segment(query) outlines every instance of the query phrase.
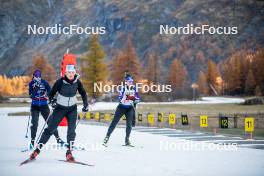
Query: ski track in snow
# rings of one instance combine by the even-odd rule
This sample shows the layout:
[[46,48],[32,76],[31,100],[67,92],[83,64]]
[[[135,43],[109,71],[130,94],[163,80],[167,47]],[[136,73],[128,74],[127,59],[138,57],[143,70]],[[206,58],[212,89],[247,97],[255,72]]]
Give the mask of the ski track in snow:
[[[232,176],[237,175],[263,175],[264,171],[264,150],[253,149],[249,148],[239,148],[235,151],[213,151],[207,150],[201,151],[189,150],[191,151],[177,150],[160,150],[160,142],[164,142],[181,144],[185,144],[187,140],[180,138],[147,133],[136,130],[132,131],[131,138],[132,143],[139,147],[131,148],[121,146],[124,144],[125,128],[116,128],[111,137],[109,143],[109,147],[105,148],[101,146],[102,142],[107,130],[107,126],[91,125],[79,124],[77,131],[76,144],[85,143],[91,144],[87,151],[74,151],[73,153],[76,159],[80,161],[95,165],[95,167],[87,167],[80,165],[75,165],[56,161],[56,159],[65,159],[65,150],[46,150],[42,151],[36,161],[27,165],[19,166],[19,164],[29,156],[30,152],[21,153],[21,150],[27,146],[27,140],[25,136],[27,121],[27,117],[23,116],[9,116],[5,115],[13,108],[0,108],[0,117],[1,121],[0,126],[1,133],[0,154],[0,174],[4,176],[9,175],[41,176],[52,175],[76,175],[80,176],[85,175],[96,175],[101,176],[106,175],[110,176],[129,175],[133,176],[138,175],[144,175],[158,176],[163,175],[168,176],[211,175],[228,175]],[[59,127],[59,132],[64,141],[66,138],[67,127]],[[38,132],[39,132],[44,122],[40,117]],[[49,142],[55,142],[55,138],[52,136]],[[199,141],[194,141],[194,143],[199,143]],[[23,110],[29,110],[28,107]],[[141,128],[146,130],[146,127]]]

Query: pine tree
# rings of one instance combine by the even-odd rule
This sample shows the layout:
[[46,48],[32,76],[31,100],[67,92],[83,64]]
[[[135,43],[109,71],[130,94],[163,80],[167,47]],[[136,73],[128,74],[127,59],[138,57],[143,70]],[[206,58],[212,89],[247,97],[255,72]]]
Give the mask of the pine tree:
[[169,80],[168,80],[169,82],[173,87],[180,88],[184,87],[187,80],[187,78],[188,74],[186,69],[185,67],[180,60],[176,59],[174,59],[170,66],[169,73]]
[[160,70],[160,64],[156,55],[154,54],[150,54],[148,58],[147,66],[146,67],[145,76],[147,79],[149,83],[157,84],[159,81],[161,68]]
[[49,84],[53,84],[55,81],[57,77],[57,75],[56,71],[52,65],[51,64],[47,64],[44,70],[43,74],[43,78],[47,81],[48,81]]
[[262,94],[260,86],[256,86],[254,94],[257,96],[262,96]]
[[117,53],[112,62],[111,67],[111,71],[112,79],[115,84],[120,84],[123,80],[124,76],[126,72],[132,75],[135,81],[136,82],[140,80],[141,74],[140,75],[141,66],[139,60],[137,56],[136,50],[133,45],[131,35],[129,35],[128,38],[126,46],[122,51],[117,52]]
[[209,94],[211,95],[215,94],[214,90],[215,91],[217,87],[217,77],[221,76],[220,75],[217,68],[216,64],[211,60],[209,58],[207,68],[207,82],[209,89]]
[[29,71],[29,76],[32,76],[33,72],[37,69],[40,69],[42,73],[42,78],[49,82],[49,83],[53,83],[56,79],[57,75],[55,70],[53,66],[47,62],[47,60],[43,54],[37,54],[33,56],[33,62],[32,66]]
[[16,82],[15,80],[16,83],[16,87],[15,85],[16,88],[16,92],[15,90],[16,95],[22,95],[24,92],[24,88],[25,84],[22,78],[23,77],[17,77]]
[[4,87],[4,79],[2,75],[0,75],[0,96],[3,96],[4,92],[3,93]]
[[137,82],[140,78],[141,75],[140,74],[141,67],[137,53],[132,41],[132,35],[130,35],[128,36],[127,45],[125,51],[124,50],[125,57],[123,58],[125,62],[126,70],[129,73],[133,75],[135,81]]
[[200,71],[198,77],[197,83],[199,87],[198,86],[198,90],[201,91],[199,92],[205,95],[208,94],[208,89],[207,78],[205,74],[203,73],[205,72]]
[[232,72],[230,73],[231,79],[229,83],[231,86],[231,91],[237,94],[239,94],[240,93],[242,88],[241,83],[242,85],[241,80],[241,63],[239,59],[239,57],[235,56],[231,59],[230,66],[231,66],[231,70],[228,70]]
[[13,91],[14,93],[11,80],[6,78],[5,81],[5,85],[3,91],[5,96],[6,95],[13,95]]
[[110,66],[111,72],[111,78],[114,84],[118,85],[123,81],[125,72],[127,71],[125,65],[125,57],[126,57],[124,53],[122,51],[118,51],[114,58],[113,58],[112,62]]
[[260,91],[262,94],[263,96],[264,92],[264,48],[260,48],[262,49],[259,49],[252,55],[251,60],[252,62],[251,67],[253,71],[254,76],[256,81],[256,83],[259,87]]
[[238,50],[224,61],[220,64],[221,71],[224,79],[225,81],[225,87],[228,92],[232,94],[241,94],[245,93],[246,89],[246,82],[250,67],[252,70],[253,74],[255,78],[256,84],[258,84],[257,78],[259,78],[258,74],[256,74],[257,70],[261,67],[261,63],[256,64],[255,61],[254,56],[251,51],[243,50]]
[[92,96],[94,98],[98,98],[101,94],[103,92],[98,92],[98,90],[94,90],[94,85],[95,83],[99,84],[100,83],[104,84],[107,78],[107,66],[104,60],[105,56],[105,53],[99,42],[99,39],[97,35],[93,35],[90,40],[88,50],[88,52],[81,57],[81,65],[82,79],[85,87],[88,93],[88,95]]
[[253,95],[255,93],[256,83],[252,70],[250,69],[247,76],[245,84],[245,93],[248,94]]
[[28,88],[27,86],[30,79],[28,76],[16,76],[11,78],[7,78],[4,74],[4,76],[0,75],[0,95],[5,96],[16,96],[26,94],[28,92]]

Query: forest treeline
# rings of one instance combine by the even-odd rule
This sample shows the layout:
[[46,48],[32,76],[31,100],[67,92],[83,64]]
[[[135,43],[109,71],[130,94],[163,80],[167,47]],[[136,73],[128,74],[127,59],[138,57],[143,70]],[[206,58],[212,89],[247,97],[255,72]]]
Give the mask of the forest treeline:
[[[149,52],[146,61],[142,63],[138,56],[134,45],[132,36],[128,35],[127,40],[122,49],[113,50],[113,59],[106,61],[106,54],[100,44],[98,36],[93,35],[88,43],[87,52],[83,53],[80,58],[80,63],[78,71],[90,97],[99,98],[104,93],[94,92],[94,83],[100,82],[104,84],[120,84],[126,72],[132,74],[136,82],[141,82],[148,85],[155,84],[168,84],[172,85],[172,92],[166,96],[176,98],[190,97],[193,87],[200,95],[255,95],[260,96],[264,94],[264,48],[260,48],[255,50],[243,49],[238,50],[225,59],[218,63],[215,63],[212,58],[202,58],[208,62],[205,69],[200,70],[195,80],[191,79],[185,65],[180,59],[176,58],[170,63],[169,68],[164,66],[162,58],[155,51]],[[26,75],[8,78],[4,75],[0,75],[0,95],[5,96],[15,96],[27,94],[27,87],[28,83],[31,79],[33,71],[38,68],[42,70],[43,76],[52,86],[59,74],[49,62],[44,54],[36,53],[33,57],[31,66]]]

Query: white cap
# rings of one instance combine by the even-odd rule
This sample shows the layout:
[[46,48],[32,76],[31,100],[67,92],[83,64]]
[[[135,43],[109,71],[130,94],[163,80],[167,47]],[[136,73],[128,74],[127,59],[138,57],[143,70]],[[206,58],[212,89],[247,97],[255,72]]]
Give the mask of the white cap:
[[66,72],[75,72],[76,70],[75,71],[75,66],[73,65],[66,65]]

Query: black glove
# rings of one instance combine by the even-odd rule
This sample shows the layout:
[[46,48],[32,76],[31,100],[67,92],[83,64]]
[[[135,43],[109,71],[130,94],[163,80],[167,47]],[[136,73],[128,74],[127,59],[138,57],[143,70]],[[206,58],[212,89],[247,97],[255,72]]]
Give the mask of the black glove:
[[89,108],[88,110],[88,106],[84,106],[82,109],[82,112],[88,112]]
[[53,109],[54,108],[55,108],[57,104],[56,101],[58,100],[54,99],[50,99],[49,105],[50,103]]
[[37,92],[40,88],[40,84],[37,82],[35,82],[32,86],[34,92]]

